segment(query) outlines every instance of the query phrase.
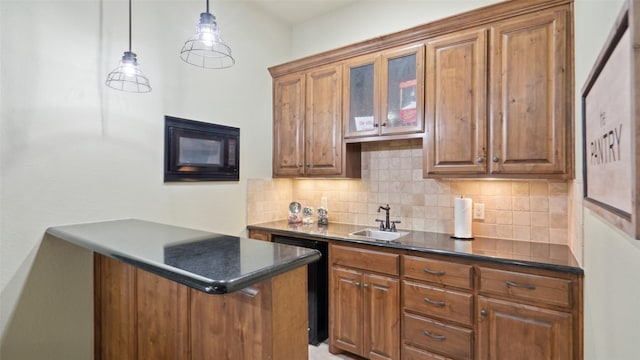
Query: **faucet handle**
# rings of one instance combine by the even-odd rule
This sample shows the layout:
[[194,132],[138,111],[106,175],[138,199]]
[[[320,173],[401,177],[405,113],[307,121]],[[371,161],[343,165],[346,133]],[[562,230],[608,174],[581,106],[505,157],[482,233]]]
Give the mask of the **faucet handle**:
[[380,225],[379,226],[380,230],[385,230],[384,224],[385,222],[385,220],[375,219],[376,222],[380,222]]
[[391,221],[391,226],[390,230],[393,232],[396,232],[397,228],[396,230],[396,225],[397,223],[401,223],[401,221],[399,220],[395,221]]

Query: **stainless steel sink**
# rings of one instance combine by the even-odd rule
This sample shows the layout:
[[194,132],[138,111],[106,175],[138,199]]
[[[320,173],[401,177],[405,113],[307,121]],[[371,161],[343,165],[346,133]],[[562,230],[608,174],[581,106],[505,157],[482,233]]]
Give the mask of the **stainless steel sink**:
[[385,241],[394,241],[400,238],[409,234],[409,231],[399,231],[393,232],[380,230],[371,228],[366,228],[368,229],[364,229],[348,234],[354,237],[358,237],[365,238],[368,240]]

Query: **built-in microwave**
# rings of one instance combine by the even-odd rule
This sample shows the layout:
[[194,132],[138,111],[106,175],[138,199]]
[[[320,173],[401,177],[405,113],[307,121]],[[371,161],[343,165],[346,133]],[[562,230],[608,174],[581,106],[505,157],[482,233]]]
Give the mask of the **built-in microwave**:
[[239,141],[240,129],[233,127],[185,119],[165,115],[165,155],[164,182],[189,181],[239,181]]

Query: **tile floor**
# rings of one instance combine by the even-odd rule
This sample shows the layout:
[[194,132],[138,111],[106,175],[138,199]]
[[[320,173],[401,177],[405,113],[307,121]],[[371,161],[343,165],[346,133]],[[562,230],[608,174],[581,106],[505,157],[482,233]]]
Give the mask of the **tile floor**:
[[353,356],[353,357],[342,354],[338,355],[334,355],[329,352],[328,345],[325,341],[317,346],[309,345],[309,360],[356,360],[361,358]]

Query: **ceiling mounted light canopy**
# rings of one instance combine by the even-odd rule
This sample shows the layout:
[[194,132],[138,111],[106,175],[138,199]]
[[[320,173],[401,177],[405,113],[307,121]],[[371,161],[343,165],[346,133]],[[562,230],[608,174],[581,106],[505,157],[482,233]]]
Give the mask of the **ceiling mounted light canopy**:
[[122,91],[131,92],[142,93],[151,91],[149,81],[139,68],[136,56],[136,54],[131,51],[131,0],[129,0],[129,50],[124,52],[124,54],[117,68],[108,74],[106,85],[111,88]]
[[216,18],[209,12],[209,0],[206,0],[206,12],[200,14],[200,20],[197,26],[196,34],[186,41],[181,51],[180,56],[182,60],[192,65],[208,69],[219,69],[231,67],[235,62],[230,48],[224,41],[221,36],[216,22]]

